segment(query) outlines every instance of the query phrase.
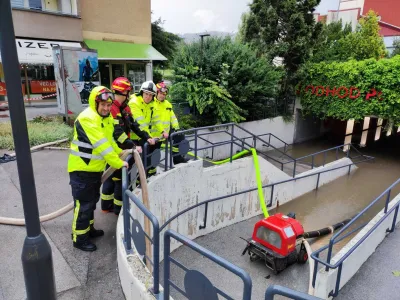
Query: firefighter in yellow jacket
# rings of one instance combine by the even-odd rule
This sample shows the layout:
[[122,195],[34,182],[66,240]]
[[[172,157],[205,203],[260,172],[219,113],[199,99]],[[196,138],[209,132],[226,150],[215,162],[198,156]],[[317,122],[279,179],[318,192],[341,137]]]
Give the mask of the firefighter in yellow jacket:
[[[154,109],[159,118],[161,126],[152,129],[151,133],[155,135],[162,136],[165,138],[169,138],[172,133],[180,130],[178,121],[173,109],[172,105],[166,98],[168,91],[168,89],[164,82],[159,82],[161,83],[156,84],[157,89],[157,93],[154,105]],[[175,165],[181,163],[185,163],[188,161],[182,155],[178,155],[179,151],[179,147],[178,145],[184,138],[184,134],[173,135],[173,142],[174,146],[172,150],[174,154],[173,161]]]
[[117,169],[128,167],[128,163],[121,160],[119,156],[122,151],[117,145],[113,139],[114,121],[110,113],[111,106],[114,100],[114,95],[110,90],[103,86],[97,86],[91,92],[89,98],[89,107],[79,114],[74,124],[74,135],[71,144],[71,151],[68,161],[68,169],[74,202],[74,212],[72,226],[72,237],[74,247],[86,251],[94,251],[98,248],[88,239],[104,235],[104,231],[94,229],[94,211],[98,202],[100,197],[101,177],[107,163]]
[[131,110],[134,119],[139,125],[140,130],[145,131],[151,138],[147,140],[140,138],[136,133],[132,132],[131,135],[131,139],[138,142],[138,143],[143,149],[143,153],[145,153],[144,144],[148,141],[149,145],[147,152],[148,157],[146,162],[147,168],[146,174],[148,178],[156,174],[156,168],[152,167],[148,168],[151,164],[151,158],[149,155],[155,150],[161,148],[161,142],[156,142],[155,138],[160,138],[162,137],[152,134],[151,135],[151,130],[161,125],[159,117],[154,109],[154,98],[156,94],[156,85],[151,81],[147,81],[142,84],[139,93],[132,95],[128,104]]

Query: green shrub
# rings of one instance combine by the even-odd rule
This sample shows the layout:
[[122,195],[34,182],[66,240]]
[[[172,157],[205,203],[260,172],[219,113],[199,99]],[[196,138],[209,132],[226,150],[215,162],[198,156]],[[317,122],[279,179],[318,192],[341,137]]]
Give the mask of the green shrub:
[[371,59],[360,61],[351,60],[351,61],[339,63],[321,63],[308,65],[304,74],[301,85],[298,88],[298,92],[301,98],[301,104],[305,115],[313,114],[323,119],[327,117],[333,117],[342,120],[347,120],[351,119],[360,120],[367,116],[376,116],[383,119],[387,119],[396,126],[400,126],[400,55],[389,59],[380,59],[382,60]]
[[[27,125],[28,126],[28,130],[30,145],[31,147],[50,142],[67,138],[70,139],[72,138],[73,130],[69,125],[64,124],[58,120],[45,117],[38,117],[33,121],[29,121]],[[0,149],[14,150],[14,142],[12,132],[11,123],[7,122],[8,123],[0,123]]]

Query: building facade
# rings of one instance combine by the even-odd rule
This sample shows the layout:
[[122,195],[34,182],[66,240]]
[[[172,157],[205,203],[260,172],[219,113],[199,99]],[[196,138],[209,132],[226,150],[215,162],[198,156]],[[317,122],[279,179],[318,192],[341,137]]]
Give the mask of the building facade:
[[[58,45],[79,48],[95,49],[98,53],[99,65],[100,83],[109,87],[114,79],[119,76],[125,76],[131,79],[137,91],[143,81],[152,79],[152,60],[165,60],[167,59],[151,46],[151,9],[149,0],[15,0],[11,1],[17,48],[21,71],[21,80],[25,102],[29,104],[49,101],[56,102],[56,84],[53,64],[52,47]],[[6,88],[3,69],[0,56],[0,101],[7,101]]]
[[343,23],[350,23],[354,31],[361,16],[365,16],[369,10],[374,10],[379,15],[380,19],[379,24],[381,28],[380,33],[383,36],[385,44],[390,53],[393,49],[393,43],[396,38],[400,38],[400,20],[399,16],[400,12],[400,0],[340,0],[338,10],[330,10],[327,15],[323,16],[316,14],[315,17],[317,21],[322,21],[326,20],[326,24],[337,21],[341,19]]

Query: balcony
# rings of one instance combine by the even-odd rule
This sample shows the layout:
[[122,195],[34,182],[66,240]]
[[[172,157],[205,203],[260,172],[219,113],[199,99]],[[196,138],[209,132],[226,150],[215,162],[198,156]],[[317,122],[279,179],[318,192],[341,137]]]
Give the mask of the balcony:
[[80,17],[80,6],[78,0],[11,0],[14,27],[16,37],[47,40],[70,41],[83,41],[82,30],[82,21]]
[[78,0],[11,0],[11,5],[14,10],[28,10],[34,12],[59,15],[79,17]]

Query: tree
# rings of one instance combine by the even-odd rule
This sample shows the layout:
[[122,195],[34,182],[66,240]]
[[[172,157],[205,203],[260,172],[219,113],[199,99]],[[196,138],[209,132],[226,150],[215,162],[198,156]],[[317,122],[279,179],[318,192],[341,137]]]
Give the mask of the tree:
[[[229,93],[231,102],[241,109],[235,111],[248,120],[261,119],[270,116],[274,113],[269,107],[276,97],[278,82],[281,76],[281,72],[264,58],[258,58],[255,52],[248,46],[234,41],[229,37],[222,38],[216,37],[209,37],[204,39],[203,49],[200,42],[194,42],[190,44],[181,44],[175,55],[171,65],[175,74],[174,85],[175,85],[183,80],[194,81],[206,79],[216,83],[223,88]],[[184,101],[196,96],[191,95],[198,92],[195,88],[189,88],[190,84],[188,84],[178,92],[174,92],[174,86],[170,89],[173,102]],[[211,109],[203,111],[202,119],[212,124],[219,120],[212,108]],[[187,68],[198,68],[197,72],[189,72]],[[238,118],[230,118],[231,121]]]
[[250,7],[250,14],[247,18],[246,24],[242,25],[245,27],[245,40],[257,48],[260,54],[266,55],[271,62],[276,57],[282,57],[285,71],[285,76],[281,84],[279,99],[286,103],[291,100],[294,101],[298,70],[309,58],[322,29],[322,24],[315,22],[313,13],[320,0],[254,0]]
[[169,62],[172,58],[177,48],[177,44],[182,40],[179,36],[169,32],[165,31],[163,27],[164,21],[162,21],[161,17],[155,21],[151,23],[152,33],[152,46],[158,51],[165,56],[169,60],[166,62],[155,62],[155,65],[159,65],[164,67],[168,66]]
[[393,57],[400,54],[400,39],[395,39],[393,43],[394,50],[393,51],[391,55]]
[[370,10],[367,15],[359,20],[356,31],[339,40],[339,46],[340,51],[339,56],[340,60],[345,61],[349,59],[362,60],[372,58],[379,59],[389,56],[385,46],[383,38],[379,33],[380,29],[377,15],[374,11]]
[[316,63],[324,61],[326,62],[337,61],[341,60],[340,54],[343,52],[340,49],[340,41],[348,35],[352,33],[352,28],[350,24],[343,25],[342,20],[323,25],[322,31],[317,42],[311,58],[310,59],[311,62]]

